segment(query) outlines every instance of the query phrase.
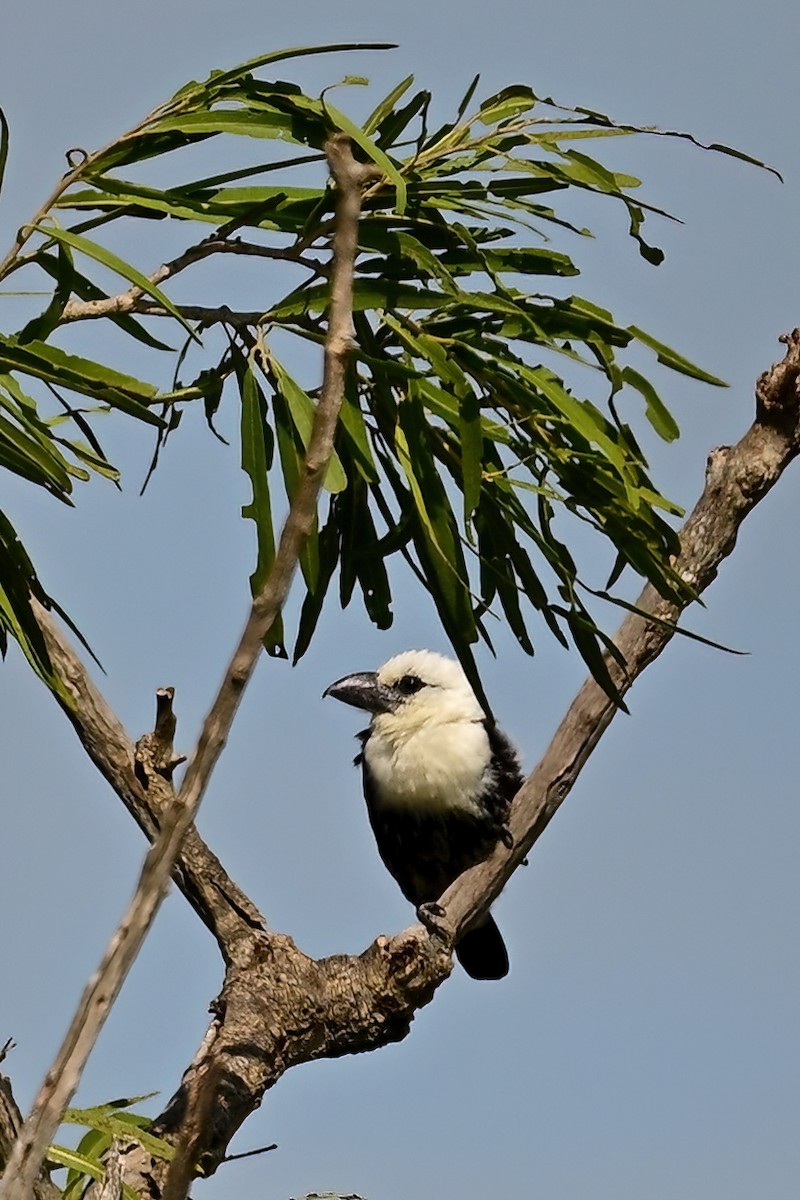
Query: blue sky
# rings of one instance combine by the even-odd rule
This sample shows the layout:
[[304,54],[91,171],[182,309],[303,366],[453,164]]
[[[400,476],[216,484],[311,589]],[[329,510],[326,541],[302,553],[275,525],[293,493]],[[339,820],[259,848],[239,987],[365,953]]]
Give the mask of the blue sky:
[[[290,1072],[236,1138],[234,1151],[277,1140],[273,1155],[227,1166],[194,1193],[209,1200],[339,1189],[382,1200],[522,1194],[554,1200],[790,1200],[800,1176],[797,911],[798,566],[796,468],[745,524],[737,550],[690,624],[711,638],[750,652],[742,659],[679,640],[639,683],[566,804],[495,909],[513,958],[508,980],[479,986],[456,971],[399,1047]],[[657,270],[640,260],[622,225],[589,208],[583,219],[604,233],[595,243],[565,244],[585,270],[579,287],[729,381],[724,393],[685,380],[661,382],[684,435],[672,448],[647,444],[658,483],[684,505],[699,493],[707,451],[741,435],[752,417],[754,378],[781,354],[776,337],[798,323],[798,13],[786,0],[744,6],[708,0],[649,7],[626,0],[546,6],[499,0],[488,9],[443,3],[307,3],[277,13],[247,0],[122,4],[6,0],[0,58],[0,101],[11,123],[12,147],[0,214],[0,246],[36,209],[62,170],[66,147],[101,145],[186,81],[273,47],[351,39],[398,41],[398,51],[307,63],[297,77],[312,90],[358,70],[371,78],[376,99],[412,70],[446,111],[480,69],[487,93],[511,81],[636,122],[692,131],[701,139],[732,144],[778,167],[786,183],[743,164],[662,140],[614,145],[606,161],[645,179],[644,196],[685,220],[650,228],[668,258]],[[123,494],[95,480],[69,512],[15,481],[0,480],[0,496],[53,591],[88,634],[107,668],[104,690],[134,736],[150,727],[155,687],[175,684],[180,747],[190,746],[244,617],[253,544],[238,509],[248,496],[235,453],[209,437],[200,419],[186,419],[147,495],[137,495],[151,446],[127,426],[108,424],[107,448],[126,473]],[[380,932],[403,928],[412,914],[376,857],[351,761],[357,717],[319,696],[329,681],[414,644],[445,648],[427,605],[402,583],[392,631],[378,635],[356,611],[329,615],[300,667],[262,661],[200,815],[200,831],[271,922],[312,954],[359,951]],[[85,758],[56,707],[13,652],[0,668],[0,740],[4,800],[0,863],[0,1044],[12,1035],[18,1044],[6,1064],[23,1107],[30,1103],[82,988],[127,900],[144,851],[140,834]],[[78,1103],[158,1090],[165,1100],[197,1046],[222,975],[215,946],[179,894],[170,896],[89,1065]],[[493,707],[532,767],[583,677],[581,662],[540,636],[533,662],[501,636],[496,660],[480,659]],[[16,301],[0,296],[1,327],[16,328]],[[96,327],[82,344],[102,358],[105,333]]]

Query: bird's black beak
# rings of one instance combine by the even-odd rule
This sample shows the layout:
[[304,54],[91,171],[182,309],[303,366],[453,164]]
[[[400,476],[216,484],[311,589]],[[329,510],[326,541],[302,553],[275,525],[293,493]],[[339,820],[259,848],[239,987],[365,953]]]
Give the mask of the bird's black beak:
[[330,696],[350,705],[370,712],[374,714],[392,712],[396,706],[396,698],[390,689],[380,684],[376,672],[360,672],[346,676],[330,685],[323,693],[323,697]]

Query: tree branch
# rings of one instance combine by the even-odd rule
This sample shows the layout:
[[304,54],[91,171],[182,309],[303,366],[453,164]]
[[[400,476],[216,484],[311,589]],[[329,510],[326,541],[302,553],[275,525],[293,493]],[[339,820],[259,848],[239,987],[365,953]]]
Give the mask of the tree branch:
[[[215,235],[191,247],[175,258],[161,266],[149,276],[150,283],[159,285],[200,261],[217,254],[230,254],[266,258],[273,260],[294,262],[318,275],[325,275],[328,270],[327,265],[318,259],[304,257],[300,243],[284,248],[268,247],[235,239],[228,240]],[[169,311],[148,300],[146,292],[140,287],[133,286],[122,293],[90,301],[70,300],[65,306],[60,319],[61,324],[136,312],[154,316],[173,316]],[[257,324],[263,317],[263,313],[235,313],[223,306],[217,308],[201,306],[178,307],[180,312],[189,319],[203,320],[207,324],[224,320],[231,324]]]
[[346,360],[352,345],[352,291],[362,187],[374,170],[355,162],[348,137],[338,134],[331,139],[325,149],[338,190],[331,301],[322,390],[316,411],[303,473],[284,525],[272,570],[261,592],[254,600],[249,619],[203,728],[176,799],[163,814],[160,831],[147,854],[130,906],[112,938],[95,975],[89,980],[65,1039],[35,1101],[32,1111],[14,1146],[0,1188],[2,1200],[27,1200],[63,1113],[80,1080],[83,1067],[165,895],[172,870],[184,838],[192,824],[212,771],[225,743],[243,693],[261,651],[262,642],[285,602],[301,551],[311,529],[343,397]]

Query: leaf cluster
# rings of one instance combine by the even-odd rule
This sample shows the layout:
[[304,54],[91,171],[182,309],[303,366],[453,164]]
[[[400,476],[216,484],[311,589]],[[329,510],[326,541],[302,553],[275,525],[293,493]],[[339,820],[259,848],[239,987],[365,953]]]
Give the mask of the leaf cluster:
[[[531,616],[539,617],[561,642],[575,645],[597,678],[613,693],[604,658],[610,643],[583,603],[579,570],[561,531],[563,512],[587,523],[609,542],[617,559],[609,586],[627,566],[667,597],[684,600],[691,594],[669,565],[678,543],[670,518],[680,511],[653,484],[634,427],[620,416],[620,396],[634,395],[658,436],[672,442],[679,430],[652,381],[627,361],[630,347],[645,347],[663,367],[713,385],[722,383],[637,326],[619,324],[605,307],[571,290],[579,268],[564,248],[590,234],[559,212],[558,199],[575,188],[620,206],[639,254],[656,266],[664,256],[642,232],[651,207],[634,197],[639,181],[611,170],[585,148],[643,131],[584,108],[565,108],[516,84],[478,101],[476,76],[451,120],[434,127],[430,93],[404,78],[359,125],[330,102],[330,88],[317,97],[270,74],[281,59],[364,47],[341,45],[271,53],[186,86],[131,131],[76,163],[0,267],[0,279],[25,268],[45,273],[51,289],[45,310],[21,330],[0,336],[0,464],[69,503],[73,481],[94,471],[116,480],[78,397],[155,427],[158,454],[188,403],[202,402],[210,425],[224,398],[240,406],[241,460],[253,493],[242,514],[256,527],[255,593],[275,558],[275,522],[296,489],[316,403],[317,389],[302,386],[284,335],[319,346],[325,339],[335,195],[324,168],[324,144],[342,130],[381,174],[364,195],[354,287],[355,343],[320,522],[302,554],[305,595],[293,649],[295,662],[308,647],[335,577],[343,607],[358,593],[369,619],[382,629],[392,624],[392,560],[404,560],[430,595],[449,640],[479,690],[471,649],[480,637],[490,643],[491,617],[502,616],[527,654],[534,650]],[[139,344],[143,355],[169,351],[152,330],[166,319],[187,335],[169,387],[162,389],[63,350],[54,339],[71,321],[100,316]],[[263,313],[180,304],[170,298],[168,279],[217,253],[251,254],[289,266],[293,280],[266,262]],[[48,666],[26,613],[26,590],[44,592],[5,517],[0,537],[0,637],[10,631],[45,677]],[[176,230],[176,259],[159,274],[125,261],[101,239],[112,227],[169,219]],[[262,149],[236,170],[195,178],[186,172],[186,149],[215,138],[279,150],[265,162]],[[120,278],[124,290],[111,299],[94,276],[98,265]],[[31,384],[58,398],[61,412],[43,417]],[[170,186],[140,180],[155,160],[172,171]],[[221,356],[201,346],[212,325],[226,333]],[[270,653],[287,654],[281,622],[266,637]],[[180,371],[204,355],[195,377],[183,384]]]

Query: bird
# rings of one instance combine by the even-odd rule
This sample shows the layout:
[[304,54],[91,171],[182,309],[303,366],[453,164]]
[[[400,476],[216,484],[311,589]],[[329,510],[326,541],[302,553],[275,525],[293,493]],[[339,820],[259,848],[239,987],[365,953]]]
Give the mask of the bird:
[[[509,847],[514,843],[508,827],[510,805],[523,780],[518,753],[506,735],[486,716],[461,666],[449,657],[425,649],[400,652],[376,671],[356,672],[334,682],[322,693],[372,714],[369,727],[357,735],[362,747],[353,762],[361,768],[368,815],[381,859],[425,924],[444,914],[437,902],[448,887],[462,872],[487,858],[500,841]],[[509,959],[503,938],[492,916],[488,914],[463,934],[454,950],[463,968],[474,979],[502,979],[509,971]]]

